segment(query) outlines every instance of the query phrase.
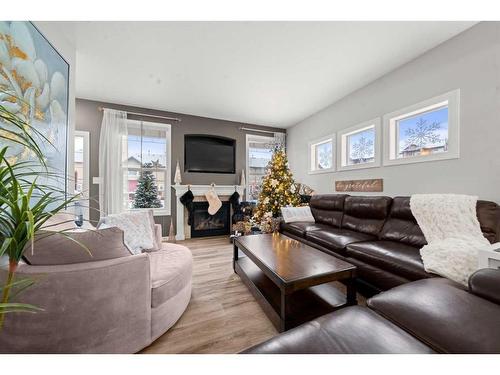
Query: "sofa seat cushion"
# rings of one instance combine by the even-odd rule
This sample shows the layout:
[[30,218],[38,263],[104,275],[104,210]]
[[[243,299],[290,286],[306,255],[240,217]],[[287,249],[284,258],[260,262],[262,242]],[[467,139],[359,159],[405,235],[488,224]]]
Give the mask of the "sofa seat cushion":
[[193,261],[191,252],[187,247],[179,245],[167,243],[163,243],[161,250],[149,253],[151,278],[151,306],[154,308],[162,304],[179,293],[183,288],[191,283]]
[[378,267],[411,280],[416,280],[433,276],[426,272],[418,248],[400,242],[388,241],[373,241],[371,242],[355,243],[347,245],[346,250],[347,256],[358,259],[364,262]]
[[318,230],[307,231],[305,235],[306,239],[307,239],[330,250],[340,253],[344,252],[347,245],[352,243],[366,241],[372,241],[376,239],[376,237],[371,235],[344,229],[329,227],[329,228]]
[[304,238],[306,231],[321,230],[326,230],[332,227],[324,224],[313,223],[309,222],[295,222],[293,223],[282,223],[281,230]]
[[[346,256],[344,260],[356,266],[356,276],[357,280],[362,282],[358,286],[359,290],[365,288],[367,282],[369,290],[365,290],[365,294],[369,295],[376,291],[377,293],[383,291],[393,288],[397,286],[411,282],[411,281],[398,275],[362,261],[358,259]],[[362,294],[364,293],[360,290]]]
[[382,293],[368,300],[368,306],[437,351],[447,353],[500,353],[500,305],[494,303],[472,294],[453,281],[442,278],[433,278],[413,282],[403,285]]
[[246,350],[244,354],[345,354],[420,353],[433,353],[431,349],[396,326],[365,307],[356,306],[342,309],[314,320],[273,338],[268,341]]

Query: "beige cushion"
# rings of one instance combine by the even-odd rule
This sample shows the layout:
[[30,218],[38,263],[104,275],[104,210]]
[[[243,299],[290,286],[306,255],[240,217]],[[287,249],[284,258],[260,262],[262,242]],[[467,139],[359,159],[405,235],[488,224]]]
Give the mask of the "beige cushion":
[[193,263],[191,251],[185,246],[174,244],[164,243],[160,251],[149,253],[152,290],[152,308],[157,307],[176,295],[185,287],[190,284],[192,275],[192,265]]
[[162,245],[162,227],[160,224],[156,224],[154,220],[153,210],[149,210],[149,218],[154,236],[154,247],[148,250],[153,251],[160,250]]
[[162,232],[162,228],[161,224],[155,224],[154,227],[154,248],[142,250],[143,254],[145,252],[152,252],[161,250],[163,239]]
[[125,244],[132,254],[139,254],[145,251],[154,251],[159,249],[160,245],[157,244],[155,233],[155,224],[153,214],[153,210],[138,210],[136,211],[128,211],[110,215],[101,218],[96,227],[100,229],[116,227],[119,228],[125,232]]
[[138,210],[136,211],[128,211],[116,214],[111,214],[105,217],[101,218],[98,224],[98,228],[101,229],[113,227],[117,227],[124,231],[124,238],[125,244],[133,254],[138,254],[145,250],[153,250],[157,247],[154,233],[155,231],[155,225],[152,210]]
[[[106,229],[91,231],[65,232],[65,235],[55,232],[43,231],[39,231],[35,237],[33,252],[29,244],[24,253],[24,259],[28,264],[35,265],[56,265],[80,263],[130,256],[130,252],[124,244],[123,239],[123,231],[117,228],[110,228]],[[90,250],[91,254],[85,249],[82,245],[86,246]],[[72,239],[66,238],[65,236],[71,237]]]
[[161,234],[161,225],[155,223],[154,218],[154,213],[153,209],[148,209],[147,212],[148,222],[151,227],[151,230],[153,234],[153,247],[149,249],[143,249],[146,251],[156,251],[161,249],[161,245],[162,241],[158,241],[158,236],[157,234],[158,230],[157,226],[159,225],[160,227],[159,229]]

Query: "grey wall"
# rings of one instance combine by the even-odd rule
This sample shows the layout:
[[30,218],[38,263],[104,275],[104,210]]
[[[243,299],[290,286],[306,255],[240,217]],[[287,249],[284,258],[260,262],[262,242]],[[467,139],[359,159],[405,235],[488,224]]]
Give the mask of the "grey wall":
[[[160,111],[81,99],[76,99],[76,130],[90,131],[90,177],[91,215],[91,220],[95,221],[99,218],[98,205],[99,186],[92,184],[92,177],[99,175],[98,170],[99,141],[102,112],[98,110],[99,106],[133,112],[137,112],[172,117],[179,117],[182,121],[178,123],[172,123],[172,159],[171,182],[175,172],[175,163],[179,159],[183,184],[208,184],[213,183],[221,185],[229,185],[238,184],[240,180],[241,170],[246,168],[246,132],[238,129],[242,126],[274,131],[284,131],[284,130],[221,120],[176,113]],[[236,174],[190,173],[183,173],[184,151],[184,134],[208,134],[225,136],[236,140]],[[171,212],[173,217],[167,216],[157,217],[156,220],[163,225],[164,235],[168,234],[171,217],[175,221],[175,194],[172,193]],[[148,121],[153,119],[146,117],[132,116],[133,119]],[[155,119],[154,121],[163,122],[168,121]]]
[[[287,146],[289,151],[289,160],[296,180],[310,185],[320,193],[334,193],[334,180],[343,179],[384,178],[384,194],[392,196],[416,193],[461,193],[477,195],[481,198],[500,202],[500,22],[483,22],[436,47],[418,58],[340,100],[296,125],[288,129]],[[317,138],[359,123],[458,88],[461,90],[460,132],[460,159],[430,162],[315,175],[309,175],[307,166],[308,142]]]

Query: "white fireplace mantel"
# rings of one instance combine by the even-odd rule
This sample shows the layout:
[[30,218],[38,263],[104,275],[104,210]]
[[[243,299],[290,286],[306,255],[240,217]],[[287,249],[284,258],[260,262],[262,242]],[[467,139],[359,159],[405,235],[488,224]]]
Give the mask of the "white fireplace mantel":
[[194,196],[203,196],[204,198],[206,192],[213,188],[218,196],[229,196],[236,192],[238,192],[242,198],[246,187],[239,185],[172,185],[172,187],[175,191],[176,199],[176,240],[185,240],[185,216],[185,207],[180,201],[180,197],[190,189]]

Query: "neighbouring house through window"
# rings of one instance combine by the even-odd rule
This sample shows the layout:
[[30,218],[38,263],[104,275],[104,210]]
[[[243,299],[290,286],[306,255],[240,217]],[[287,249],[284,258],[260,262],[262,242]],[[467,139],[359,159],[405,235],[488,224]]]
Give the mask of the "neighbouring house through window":
[[338,132],[339,165],[338,170],[344,170],[375,167],[380,166],[380,119],[378,118],[345,129]]
[[439,96],[384,116],[384,125],[386,133],[384,160],[385,164],[397,164],[455,158],[459,157],[459,89],[455,91]]
[[262,181],[266,173],[268,164],[272,158],[274,143],[274,137],[247,134],[246,140],[247,150],[247,174],[246,200],[251,201],[257,201],[261,190]]
[[153,208],[155,215],[170,215],[170,179],[171,157],[171,125],[131,120],[127,120],[127,138],[124,143],[124,163],[123,170],[126,206],[129,209]]
[[398,158],[405,158],[420,155],[428,155],[441,152],[446,152],[448,149],[448,107],[446,102],[442,106],[411,116],[397,120],[396,127],[397,134]]
[[335,135],[330,135],[332,136],[325,137],[319,140],[309,143],[309,163],[310,167],[309,172],[312,173],[318,173],[329,172],[334,171],[334,155]]

